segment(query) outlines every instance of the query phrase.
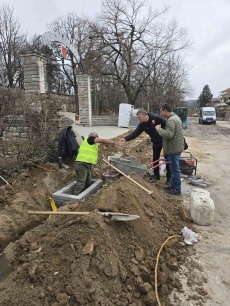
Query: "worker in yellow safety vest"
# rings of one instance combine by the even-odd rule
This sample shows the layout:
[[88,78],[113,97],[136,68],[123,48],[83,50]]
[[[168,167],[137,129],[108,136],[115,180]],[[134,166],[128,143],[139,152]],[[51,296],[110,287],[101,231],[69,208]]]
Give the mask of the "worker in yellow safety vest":
[[76,184],[74,190],[74,194],[77,195],[84,191],[87,188],[91,185],[91,165],[96,165],[98,161],[98,143],[112,144],[114,145],[115,144],[119,145],[119,142],[116,142],[112,140],[105,139],[99,138],[97,133],[93,132],[88,135],[89,136],[84,139],[79,149],[78,154],[76,158],[75,164],[76,178]]

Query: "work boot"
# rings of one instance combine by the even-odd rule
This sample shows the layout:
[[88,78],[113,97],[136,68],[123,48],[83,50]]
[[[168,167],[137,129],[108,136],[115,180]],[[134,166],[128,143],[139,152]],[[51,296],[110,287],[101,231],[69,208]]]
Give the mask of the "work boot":
[[162,188],[166,191],[168,191],[172,189],[173,188],[169,185],[165,186]]
[[149,182],[151,183],[157,181],[155,180],[160,180],[160,176],[158,176],[154,174],[155,175],[150,176],[150,178]]
[[181,195],[181,192],[177,191],[173,189],[169,190],[166,192],[171,195]]

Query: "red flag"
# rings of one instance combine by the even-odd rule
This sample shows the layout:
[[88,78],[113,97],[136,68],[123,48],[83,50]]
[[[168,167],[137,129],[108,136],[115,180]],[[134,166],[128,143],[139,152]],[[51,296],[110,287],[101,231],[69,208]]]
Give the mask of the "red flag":
[[63,57],[66,58],[67,56],[67,48],[63,45],[61,45],[61,52]]

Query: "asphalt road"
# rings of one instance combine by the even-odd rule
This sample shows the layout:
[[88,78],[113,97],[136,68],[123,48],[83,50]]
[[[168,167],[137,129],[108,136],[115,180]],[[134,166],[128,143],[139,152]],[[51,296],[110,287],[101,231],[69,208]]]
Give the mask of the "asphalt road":
[[[230,213],[229,204],[230,194],[229,190],[230,174],[230,164],[229,160],[230,144],[230,121],[217,121],[216,125],[202,125],[198,123],[198,118],[189,118],[189,124],[185,134],[186,139],[189,145],[189,151],[198,159],[197,170],[197,175],[200,175],[210,182],[211,186],[206,188],[210,193],[211,198],[215,201],[215,214],[213,224],[209,226],[203,226],[192,223],[191,225],[199,235],[201,239],[192,248],[196,249],[196,254],[191,257],[191,261],[182,270],[181,279],[184,279],[185,289],[183,293],[179,292],[181,304],[174,305],[192,306],[199,305],[215,306],[217,305],[226,306],[230,305],[230,226]],[[196,294],[199,290],[203,292],[203,299],[206,299],[206,291],[208,299],[207,303],[203,303],[199,296],[197,298]],[[185,188],[193,188],[190,185],[183,182]],[[206,280],[205,284],[201,286],[202,280]],[[185,270],[190,267],[190,271]],[[188,279],[191,281],[188,285]]]

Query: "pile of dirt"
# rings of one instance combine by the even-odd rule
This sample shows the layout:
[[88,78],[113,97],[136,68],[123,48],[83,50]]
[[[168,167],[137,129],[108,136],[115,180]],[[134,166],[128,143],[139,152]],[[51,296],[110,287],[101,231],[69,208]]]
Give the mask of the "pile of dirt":
[[[152,195],[147,193],[125,177],[121,177],[116,183],[104,187],[94,195],[80,202],[71,202],[59,209],[65,211],[92,212],[83,216],[70,215],[54,216],[28,215],[26,210],[50,210],[49,203],[45,200],[46,196],[74,180],[74,171],[70,170],[58,169],[56,165],[49,164],[39,168],[35,168],[16,181],[13,189],[5,187],[4,196],[1,200],[1,220],[5,226],[10,219],[10,224],[1,235],[1,245],[5,247],[4,252],[12,268],[12,272],[0,282],[0,305],[5,306],[13,305],[26,306],[40,305],[59,306],[87,305],[128,306],[157,305],[155,286],[156,284],[162,305],[171,305],[168,296],[173,288],[181,289],[180,281],[175,277],[175,273],[186,259],[188,248],[182,242],[181,238],[172,239],[162,250],[158,266],[157,285],[155,281],[155,269],[157,254],[162,244],[169,236],[180,235],[181,229],[186,225],[182,218],[180,211],[181,199],[166,196],[162,189],[163,181],[156,184],[152,184],[133,174],[132,178],[149,190],[153,191]],[[131,155],[141,156],[142,160],[151,161],[151,153],[146,148],[146,139],[135,147],[134,143],[128,148],[118,147],[117,151]],[[139,215],[139,219],[126,222],[113,221],[101,215],[98,211],[111,211]],[[115,154],[114,149],[109,146],[100,146],[100,158]],[[101,162],[94,169],[99,177],[109,167]],[[10,234],[6,233],[11,230]]]
[[32,219],[28,218],[27,210],[50,210],[50,204],[47,200],[47,196],[51,196],[53,192],[63,187],[74,180],[74,170],[58,169],[57,164],[46,164],[42,166],[37,166],[25,171],[16,178],[8,180],[9,185],[4,185],[0,187],[0,253],[8,243],[17,239],[25,232],[37,225]]
[[[168,236],[178,234],[184,225],[179,211],[173,200],[166,199],[159,187],[153,186],[154,196],[148,194],[125,178],[121,178],[118,182],[112,184],[86,200],[78,203],[69,203],[61,210],[80,211],[92,211],[90,215],[80,216],[52,216],[37,227],[27,232],[17,241],[9,244],[4,251],[14,270],[0,285],[0,305],[10,305],[100,305],[156,305],[156,301],[154,289],[154,269],[156,261],[156,256],[160,246]],[[179,269],[179,262],[184,262],[186,248],[178,241],[164,249],[159,266],[159,275],[158,279],[159,293],[163,300],[167,299],[167,295],[174,285],[179,286],[179,281],[175,279],[173,272]],[[140,215],[139,219],[126,222],[119,222],[108,220],[100,214],[98,214],[98,210],[105,211],[109,210],[119,212]],[[149,183],[143,181],[134,174],[133,178],[148,188]],[[29,216],[36,223],[42,221],[41,216]]]

